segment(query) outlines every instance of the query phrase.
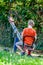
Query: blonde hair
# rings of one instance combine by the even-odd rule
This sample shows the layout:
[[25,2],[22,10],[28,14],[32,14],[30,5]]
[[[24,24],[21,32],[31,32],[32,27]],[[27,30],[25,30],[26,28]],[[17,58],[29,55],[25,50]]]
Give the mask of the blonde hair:
[[33,20],[28,20],[28,25],[30,25],[34,26],[35,24]]

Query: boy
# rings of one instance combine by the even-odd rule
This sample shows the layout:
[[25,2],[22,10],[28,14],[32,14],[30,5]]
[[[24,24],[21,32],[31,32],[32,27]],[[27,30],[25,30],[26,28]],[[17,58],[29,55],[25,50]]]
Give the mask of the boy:
[[[33,26],[34,26],[34,21],[33,20],[30,20],[28,21],[28,27],[23,29],[22,35],[21,36],[22,36],[22,40],[19,41],[19,42],[16,43],[16,46],[18,49],[21,50],[22,53],[21,54],[24,54],[25,53],[24,50],[20,47],[20,45],[23,45],[23,41],[22,40],[23,40],[23,37],[27,35],[27,36],[30,36],[30,37],[25,37],[24,44],[29,46],[29,47],[31,47],[31,45],[33,44],[33,42],[34,41],[32,37],[34,37],[35,38],[35,41],[37,39],[37,34],[36,31],[33,29]],[[30,50],[28,54],[30,55],[32,53],[30,53],[31,51]],[[33,36],[31,37],[31,36]],[[27,49],[28,50],[28,49]]]

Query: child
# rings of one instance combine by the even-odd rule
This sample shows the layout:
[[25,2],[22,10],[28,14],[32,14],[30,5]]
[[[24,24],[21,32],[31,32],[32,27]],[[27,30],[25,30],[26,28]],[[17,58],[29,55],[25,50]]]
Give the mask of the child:
[[[30,20],[28,21],[28,27],[23,29],[23,32],[22,32],[22,40],[19,41],[19,42],[16,43],[16,46],[19,50],[21,50],[22,53],[21,54],[24,54],[26,52],[20,47],[20,45],[23,45],[23,37],[27,35],[27,36],[30,36],[30,37],[25,37],[25,39],[24,39],[24,44],[26,45],[27,44],[28,46],[31,47],[32,44],[33,44],[34,39],[32,37],[34,37],[35,38],[35,41],[37,39],[37,34],[35,29],[33,29],[33,26],[34,26],[34,21],[33,20]],[[28,55],[30,55],[31,54],[31,51],[28,51]],[[33,36],[31,37],[31,36]],[[28,49],[27,50],[28,50]]]

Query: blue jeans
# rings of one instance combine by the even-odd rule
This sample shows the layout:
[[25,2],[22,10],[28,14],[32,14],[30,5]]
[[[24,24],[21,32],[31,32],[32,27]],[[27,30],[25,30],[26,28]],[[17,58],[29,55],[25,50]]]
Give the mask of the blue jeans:
[[14,51],[15,53],[17,49],[16,42],[18,42],[20,40],[16,37],[15,36],[14,43]]

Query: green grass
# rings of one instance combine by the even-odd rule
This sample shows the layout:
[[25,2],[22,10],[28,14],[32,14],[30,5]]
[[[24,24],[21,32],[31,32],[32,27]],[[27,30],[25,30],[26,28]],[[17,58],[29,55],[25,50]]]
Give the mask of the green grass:
[[21,56],[13,53],[2,51],[0,51],[0,65],[43,65],[43,58],[35,57],[31,57],[24,55],[26,56]]

